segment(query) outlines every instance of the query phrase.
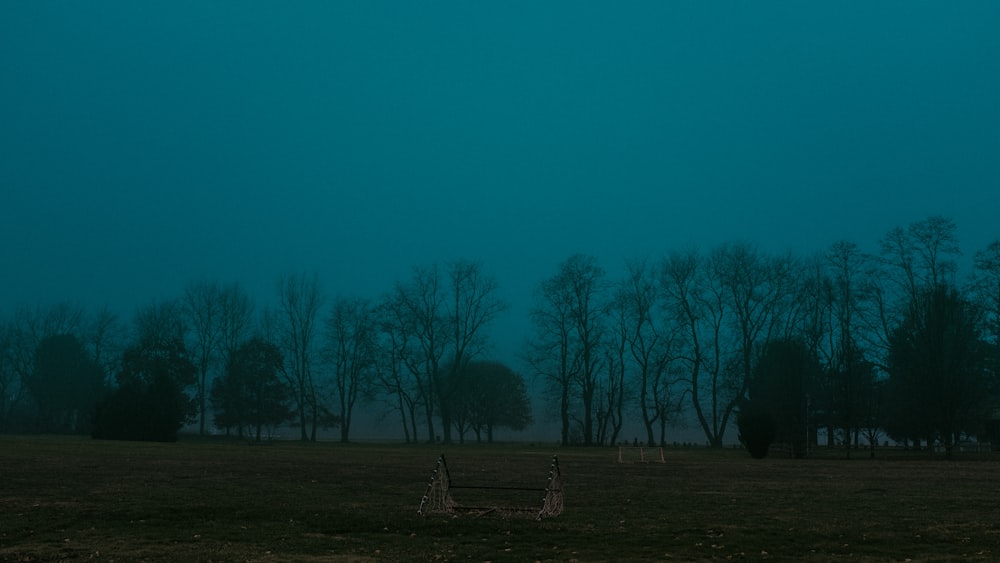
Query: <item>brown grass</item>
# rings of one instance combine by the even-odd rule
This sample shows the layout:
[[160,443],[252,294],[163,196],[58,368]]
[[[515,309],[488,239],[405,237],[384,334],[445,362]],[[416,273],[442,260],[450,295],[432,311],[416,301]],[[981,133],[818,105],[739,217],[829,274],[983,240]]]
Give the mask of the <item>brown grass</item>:
[[[742,450],[669,449],[666,464],[616,464],[617,450],[560,448],[523,445],[449,447],[278,443],[270,447],[193,441],[170,444],[103,442],[80,438],[0,437],[0,561],[460,561],[608,561],[729,559],[986,560],[1000,559],[1000,464],[989,458],[948,461],[884,454],[878,459],[839,459],[839,452],[807,460],[751,460]],[[454,482],[544,486],[552,454],[558,454],[566,489],[566,512],[543,522],[517,517],[419,517],[416,510],[438,456],[444,450]],[[510,505],[532,504],[536,499],[512,492]]]

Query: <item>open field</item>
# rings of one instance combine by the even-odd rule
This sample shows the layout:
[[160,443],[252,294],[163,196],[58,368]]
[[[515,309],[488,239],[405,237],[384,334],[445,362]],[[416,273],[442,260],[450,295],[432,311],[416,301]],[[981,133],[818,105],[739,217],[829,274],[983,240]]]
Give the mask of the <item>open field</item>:
[[[956,461],[893,458],[867,459],[752,460],[742,450],[667,449],[666,464],[616,464],[617,450],[521,445],[451,447],[280,443],[269,446],[206,442],[159,444],[96,441],[62,437],[0,437],[0,561],[459,561],[619,561],[716,558],[901,560],[1000,559],[1000,458]],[[544,486],[552,455],[558,454],[566,489],[566,510],[557,518],[537,522],[528,518],[417,516],[417,508],[440,452],[444,451],[454,483],[522,484]],[[534,503],[535,499],[512,493],[511,504]]]

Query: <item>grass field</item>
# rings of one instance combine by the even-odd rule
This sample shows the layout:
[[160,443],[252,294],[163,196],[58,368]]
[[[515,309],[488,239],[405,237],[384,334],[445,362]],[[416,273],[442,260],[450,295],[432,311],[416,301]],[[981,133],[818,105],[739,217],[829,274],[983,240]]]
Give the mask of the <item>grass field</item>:
[[[1000,458],[939,460],[885,456],[875,460],[826,458],[752,460],[742,450],[667,449],[665,464],[617,464],[617,449],[581,449],[521,444],[496,446],[425,446],[278,443],[268,446],[193,441],[165,444],[106,442],[64,437],[0,437],[0,561],[607,561],[727,559],[986,560],[1000,559]],[[416,511],[438,456],[444,451],[454,483],[544,485],[553,453],[557,454],[565,485],[565,512],[547,521],[492,515],[479,517],[419,516]],[[540,504],[537,494],[510,493],[509,505]]]

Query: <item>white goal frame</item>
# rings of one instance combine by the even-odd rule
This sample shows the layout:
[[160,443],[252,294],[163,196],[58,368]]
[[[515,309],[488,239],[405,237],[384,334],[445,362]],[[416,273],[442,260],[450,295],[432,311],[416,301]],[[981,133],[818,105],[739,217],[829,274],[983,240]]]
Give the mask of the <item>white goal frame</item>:
[[666,463],[665,458],[664,447],[627,446],[619,446],[618,451],[618,458],[617,460],[619,464],[630,463]]

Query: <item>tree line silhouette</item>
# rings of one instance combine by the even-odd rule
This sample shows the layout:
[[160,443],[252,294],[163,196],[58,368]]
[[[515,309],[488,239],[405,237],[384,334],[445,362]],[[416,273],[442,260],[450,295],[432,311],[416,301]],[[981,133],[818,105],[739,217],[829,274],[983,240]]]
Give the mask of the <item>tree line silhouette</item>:
[[[998,337],[1000,333],[1000,240],[975,253],[972,271],[960,277],[955,223],[946,217],[934,216],[889,231],[871,255],[847,240],[809,257],[766,253],[749,243],[725,243],[706,252],[696,249],[673,250],[658,258],[628,261],[621,276],[611,278],[592,255],[571,255],[540,283],[530,317],[532,330],[520,358],[524,373],[538,382],[548,414],[558,421],[561,444],[600,445],[620,442],[627,423],[642,425],[645,443],[664,445],[682,416],[693,419],[711,446],[721,446],[732,427],[755,456],[766,455],[769,443],[783,441],[800,457],[821,440],[851,449],[890,438],[914,448],[941,446],[948,455],[964,440],[996,441]],[[259,311],[241,285],[201,281],[187,285],[180,297],[140,309],[128,325],[107,309],[92,314],[73,304],[17,309],[3,324],[0,334],[0,430],[91,433],[96,437],[173,440],[185,423],[260,440],[278,426],[293,424],[301,440],[316,440],[319,429],[338,428],[341,441],[349,441],[359,405],[379,405],[383,416],[395,418],[404,441],[492,441],[496,428],[523,430],[534,421],[525,375],[489,357],[491,323],[508,309],[494,280],[479,263],[461,260],[444,265],[419,266],[379,298],[337,296],[328,302],[316,275],[286,275],[279,280],[276,305]]]

